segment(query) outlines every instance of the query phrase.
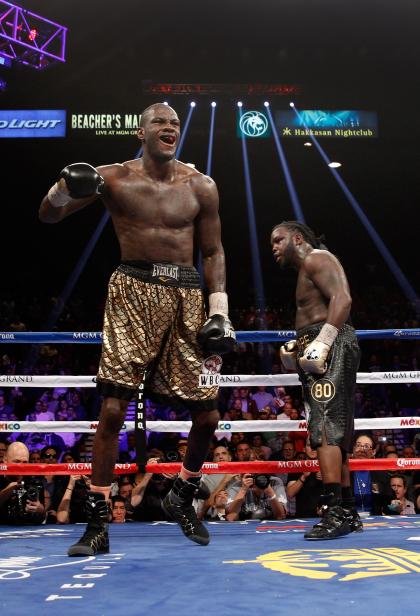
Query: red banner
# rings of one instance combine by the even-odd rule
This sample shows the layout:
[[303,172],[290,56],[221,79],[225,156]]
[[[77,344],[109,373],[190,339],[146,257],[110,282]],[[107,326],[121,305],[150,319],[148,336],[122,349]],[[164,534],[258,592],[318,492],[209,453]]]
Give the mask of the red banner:
[[[303,460],[293,461],[269,461],[204,463],[202,470],[204,474],[221,474],[256,473],[275,474],[310,471],[315,472],[319,470],[318,460]],[[82,474],[89,475],[92,471],[90,463],[50,464],[10,464],[0,463],[0,474],[9,475],[71,475]],[[350,459],[350,470],[378,470],[403,471],[420,469],[420,458],[387,458],[383,459]],[[146,471],[152,473],[176,473],[180,471],[181,463],[171,463],[147,464]],[[136,473],[138,469],[137,464],[117,463],[114,469],[116,475]]]

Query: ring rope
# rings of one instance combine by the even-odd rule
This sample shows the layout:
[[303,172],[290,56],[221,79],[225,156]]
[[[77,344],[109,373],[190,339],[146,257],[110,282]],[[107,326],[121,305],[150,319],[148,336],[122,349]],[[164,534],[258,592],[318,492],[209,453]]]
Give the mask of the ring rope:
[[[48,433],[52,432],[73,433],[94,433],[100,421],[12,421],[0,422],[0,431],[4,432],[35,433]],[[225,420],[219,421],[216,433],[237,432],[303,432],[307,430],[307,420],[301,420],[237,420],[233,421]],[[420,429],[420,417],[416,416],[401,417],[359,418],[354,420],[354,430],[407,429]],[[180,421],[152,420],[147,422],[147,430],[154,432],[174,432],[178,433],[189,432],[192,425],[192,421]],[[122,433],[134,431],[134,421],[126,421],[121,429]]]
[[[97,344],[102,342],[102,332],[0,332],[0,343],[20,343],[33,344],[56,343],[68,343]],[[290,340],[296,337],[296,331],[292,330],[258,330],[256,331],[236,331],[236,337],[238,342],[278,342]],[[390,329],[368,330],[356,330],[356,335],[362,339],[407,339],[416,340],[420,339],[420,328],[415,328],[411,329]]]
[[[245,375],[201,374],[199,380],[199,386],[203,388],[212,387],[218,385],[226,387],[257,386],[261,385],[272,386],[297,386],[301,384],[296,373],[288,374]],[[0,385],[6,387],[68,387],[72,388],[79,387],[96,388],[96,376],[76,375],[0,375]],[[420,381],[420,370],[404,370],[400,371],[374,372],[363,372],[357,373],[357,384],[402,383],[416,383]]]
[[[216,474],[261,473],[278,474],[293,472],[316,472],[320,470],[318,460],[308,460],[276,461],[236,462],[207,462],[203,464],[202,470],[203,474]],[[53,475],[90,474],[92,470],[92,463],[76,462],[65,464],[10,464],[0,463],[0,472],[7,475]],[[420,458],[386,458],[382,459],[349,459],[350,471],[369,470],[377,470],[403,471],[409,469],[420,469]],[[146,465],[146,473],[179,473],[182,464],[178,462],[172,463],[151,463]],[[133,463],[117,463],[114,468],[114,474],[129,474],[138,472],[138,466]]]

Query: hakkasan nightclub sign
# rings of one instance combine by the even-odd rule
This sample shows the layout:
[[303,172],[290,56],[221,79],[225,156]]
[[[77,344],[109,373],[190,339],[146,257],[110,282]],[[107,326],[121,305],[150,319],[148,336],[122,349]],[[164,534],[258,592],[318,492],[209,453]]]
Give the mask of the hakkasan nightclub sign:
[[74,136],[92,137],[105,136],[119,137],[122,136],[132,136],[136,135],[140,125],[141,113],[71,113],[69,116],[69,133]]
[[286,138],[291,138],[302,137],[307,138],[311,136],[331,138],[373,138],[378,137],[378,125],[376,112],[369,111],[347,110],[301,110],[297,113],[292,110],[286,110],[284,111],[278,110],[275,115],[275,123],[280,136]]

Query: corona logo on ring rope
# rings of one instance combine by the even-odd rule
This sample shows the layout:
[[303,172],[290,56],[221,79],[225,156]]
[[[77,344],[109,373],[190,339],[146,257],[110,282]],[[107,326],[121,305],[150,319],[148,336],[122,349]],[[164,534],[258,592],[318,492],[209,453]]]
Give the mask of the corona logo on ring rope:
[[248,111],[243,114],[240,119],[239,124],[240,129],[242,133],[248,137],[260,137],[265,134],[268,128],[268,121],[266,116],[262,112],[256,111]]

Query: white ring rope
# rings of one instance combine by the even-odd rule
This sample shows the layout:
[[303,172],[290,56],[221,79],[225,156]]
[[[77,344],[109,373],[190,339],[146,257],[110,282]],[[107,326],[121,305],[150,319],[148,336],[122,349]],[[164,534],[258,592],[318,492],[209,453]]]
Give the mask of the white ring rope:
[[[0,422],[0,431],[4,432],[41,433],[61,432],[74,433],[94,433],[98,425],[98,421],[11,421]],[[237,432],[304,432],[307,428],[307,420],[243,420],[233,421],[223,420],[219,422],[216,433]],[[420,429],[420,417],[407,417],[365,418],[354,419],[355,430],[404,429]],[[152,420],[147,422],[147,430],[154,432],[174,432],[178,433],[189,432],[192,425],[191,421],[176,421]],[[134,430],[134,422],[126,421],[120,432],[129,432]]]
[[[296,373],[289,374],[241,375],[201,374],[199,380],[199,387],[211,387],[218,385],[226,387],[257,386],[261,385],[272,386],[299,386],[300,382]],[[96,387],[96,376],[43,375],[0,375],[0,385],[4,387],[79,387],[91,388]],[[357,374],[357,383],[362,384],[395,383],[415,383],[420,382],[420,370],[407,370],[405,371],[370,372],[361,372]]]

